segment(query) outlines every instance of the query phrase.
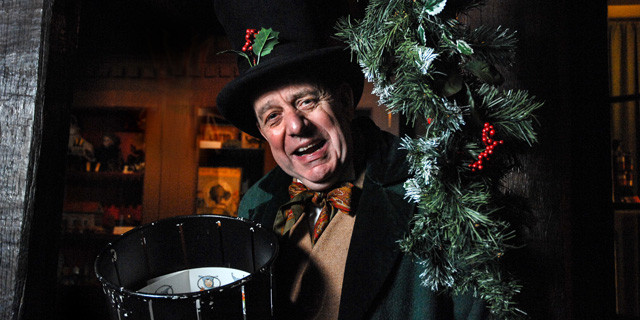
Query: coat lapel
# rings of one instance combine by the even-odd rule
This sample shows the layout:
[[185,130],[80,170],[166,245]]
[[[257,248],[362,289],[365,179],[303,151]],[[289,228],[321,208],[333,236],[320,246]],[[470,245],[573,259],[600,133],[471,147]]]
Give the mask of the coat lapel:
[[378,132],[379,139],[371,139],[378,143],[372,147],[376,151],[371,153],[367,165],[366,174],[361,197],[356,208],[356,219],[346,264],[339,319],[362,319],[375,308],[375,299],[383,294],[385,282],[400,259],[401,253],[397,242],[405,236],[409,229],[409,223],[416,209],[415,205],[405,200],[403,184],[409,176],[405,150],[399,150],[398,140]]
[[409,222],[415,207],[405,201],[402,195],[370,181],[364,185],[362,196],[360,200],[347,260],[342,293],[341,306],[348,306],[340,310],[340,319],[362,319],[371,308],[375,299],[383,290],[384,283],[390,274],[401,254],[397,241],[403,237],[408,230]]

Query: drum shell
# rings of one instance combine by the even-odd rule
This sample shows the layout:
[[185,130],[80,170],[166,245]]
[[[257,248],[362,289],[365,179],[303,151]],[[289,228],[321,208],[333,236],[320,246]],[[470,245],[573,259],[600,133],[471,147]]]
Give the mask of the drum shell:
[[[112,319],[244,319],[270,319],[273,313],[272,266],[278,251],[277,240],[273,232],[247,220],[216,215],[179,216],[162,220],[131,230],[106,247],[96,259],[95,270],[109,304]],[[222,267],[238,269],[249,272],[249,276],[221,287],[206,291],[175,294],[151,294],[135,292],[146,284],[147,280],[177,271],[203,267]]]

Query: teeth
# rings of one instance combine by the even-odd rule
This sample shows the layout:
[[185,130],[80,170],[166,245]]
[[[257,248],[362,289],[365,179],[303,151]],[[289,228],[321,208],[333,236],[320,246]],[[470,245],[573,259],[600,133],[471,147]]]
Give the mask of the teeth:
[[305,147],[303,147],[298,149],[297,152],[301,153],[304,152],[309,149],[316,146],[318,144],[316,143]]

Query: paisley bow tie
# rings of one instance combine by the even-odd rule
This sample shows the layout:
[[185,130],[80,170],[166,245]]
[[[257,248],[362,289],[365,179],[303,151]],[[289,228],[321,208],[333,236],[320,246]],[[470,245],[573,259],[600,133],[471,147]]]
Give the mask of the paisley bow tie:
[[274,231],[282,235],[287,234],[303,213],[310,205],[321,208],[320,213],[313,229],[312,241],[314,245],[329,223],[332,218],[340,211],[347,214],[350,212],[353,184],[349,182],[345,182],[336,188],[325,192],[313,192],[300,183],[295,180],[289,187],[290,201],[280,207],[276,216],[273,228]]

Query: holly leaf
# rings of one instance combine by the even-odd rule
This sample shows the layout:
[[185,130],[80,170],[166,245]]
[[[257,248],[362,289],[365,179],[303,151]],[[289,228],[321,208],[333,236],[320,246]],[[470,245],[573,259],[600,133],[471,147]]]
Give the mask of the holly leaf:
[[461,53],[465,55],[470,55],[474,53],[474,51],[472,47],[466,42],[463,40],[457,40],[456,43],[457,50]]
[[418,35],[422,45],[426,45],[426,36],[425,31],[422,25],[419,25],[418,29],[417,30]]
[[446,0],[429,0],[424,4],[424,8],[428,14],[432,15],[436,15],[443,11],[444,8],[446,4]]
[[262,28],[255,37],[253,46],[253,50],[254,54],[258,57],[259,62],[260,57],[264,56],[270,53],[274,47],[278,42],[278,38],[279,32],[274,31],[270,28]]
[[448,36],[443,32],[441,35],[441,39],[444,44],[448,46],[455,46],[455,43],[451,40],[450,40]]
[[271,31],[270,36],[265,43],[262,49],[261,57],[262,56],[269,54],[273,49],[275,45],[279,43],[278,38],[279,32],[275,31]]

